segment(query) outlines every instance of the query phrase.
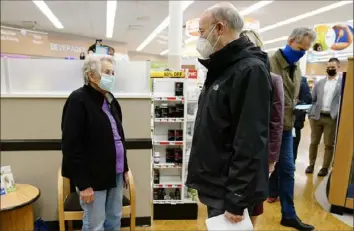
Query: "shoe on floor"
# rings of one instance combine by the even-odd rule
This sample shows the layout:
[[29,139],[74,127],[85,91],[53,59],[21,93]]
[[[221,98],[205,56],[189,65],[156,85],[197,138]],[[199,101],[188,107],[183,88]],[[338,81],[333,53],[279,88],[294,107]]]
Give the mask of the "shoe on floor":
[[269,203],[273,203],[278,201],[278,197],[274,198],[273,197],[269,197],[268,199],[267,197],[267,202]]
[[281,221],[281,225],[287,227],[291,227],[296,229],[300,231],[310,231],[314,230],[314,227],[311,225],[303,223],[297,216],[296,218],[292,219],[282,219]]
[[318,176],[322,177],[327,176],[328,172],[328,168],[321,168],[319,172],[318,171]]
[[314,166],[312,165],[310,165],[306,168],[305,173],[308,174],[312,174],[314,171]]

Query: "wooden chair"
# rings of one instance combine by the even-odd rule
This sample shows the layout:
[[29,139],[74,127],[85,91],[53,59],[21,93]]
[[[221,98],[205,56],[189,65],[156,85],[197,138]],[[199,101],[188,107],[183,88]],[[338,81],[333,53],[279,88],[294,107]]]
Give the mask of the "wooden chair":
[[[82,220],[83,215],[83,211],[80,205],[78,193],[71,189],[70,184],[70,180],[66,178],[61,176],[61,167],[58,172],[58,205],[59,221],[59,225],[60,231],[65,231],[65,221],[67,221],[69,230],[72,231],[73,229],[73,220]],[[136,214],[136,210],[135,189],[133,177],[130,169],[128,173],[129,179],[129,186],[128,184],[129,192],[129,199],[123,195],[123,204],[122,217],[130,217],[130,230],[135,231]]]

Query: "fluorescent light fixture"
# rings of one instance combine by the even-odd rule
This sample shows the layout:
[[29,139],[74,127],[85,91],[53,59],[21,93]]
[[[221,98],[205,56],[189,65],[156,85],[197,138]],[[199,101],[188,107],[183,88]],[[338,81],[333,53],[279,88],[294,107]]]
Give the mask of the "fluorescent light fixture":
[[284,48],[282,47],[276,47],[274,48],[266,49],[265,52],[269,52],[278,50],[279,49]]
[[161,55],[164,55],[168,53],[170,51],[167,49],[163,51],[159,54]]
[[343,6],[348,4],[352,4],[354,2],[352,1],[340,1],[324,7],[322,7],[317,9],[291,18],[285,20],[262,28],[258,31],[261,33],[283,26],[288,24],[293,23],[306,18],[310,17],[329,11]]
[[117,1],[115,0],[107,0],[107,5],[106,22],[106,37],[108,38],[112,38],[113,36],[114,27],[115,23],[116,10],[117,6]]
[[53,13],[45,2],[41,0],[40,1],[34,0],[33,1],[33,2],[39,9],[50,21],[57,29],[62,29],[64,28],[60,21],[59,20]]
[[281,41],[284,41],[288,39],[288,36],[283,36],[275,39],[269,40],[263,42],[264,45],[273,43]]
[[[256,11],[257,10],[264,7],[269,4],[275,1],[260,1],[256,3],[245,9],[240,12],[241,15],[244,16]],[[184,43],[187,44],[195,41],[199,38],[196,36],[192,37],[191,37],[185,40]],[[164,50],[164,51],[160,53],[160,55],[164,55],[168,53],[168,50]],[[138,47],[137,51],[141,51],[139,49],[141,45]],[[156,35],[148,42],[149,44],[151,41]],[[167,21],[167,27],[168,25],[168,19]],[[189,6],[188,4],[187,8]],[[143,41],[142,45],[144,43]],[[143,49],[145,46],[142,48]]]
[[[136,51],[140,51],[144,49],[158,34],[166,28],[168,27],[169,23],[169,16],[167,16],[153,32],[140,44],[136,50]],[[182,4],[182,12],[183,12],[195,1],[183,1]]]
[[271,3],[275,1],[260,1],[252,5],[239,13],[243,16],[244,16],[256,11],[261,8],[262,8]]

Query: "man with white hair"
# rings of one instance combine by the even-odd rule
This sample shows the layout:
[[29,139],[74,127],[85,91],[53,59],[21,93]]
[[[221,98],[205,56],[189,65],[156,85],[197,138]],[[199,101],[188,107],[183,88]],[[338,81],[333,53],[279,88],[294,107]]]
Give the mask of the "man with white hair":
[[293,148],[293,138],[292,131],[294,126],[295,118],[294,110],[296,105],[300,87],[302,74],[298,62],[305,54],[305,53],[311,46],[316,37],[316,35],[314,31],[308,28],[295,28],[292,32],[288,39],[287,43],[284,49],[280,49],[275,52],[270,59],[271,67],[272,72],[283,77],[285,106],[284,117],[284,124],[283,128],[281,149],[280,151],[279,160],[275,166],[275,169],[272,173],[269,182],[269,187],[270,185],[268,202],[275,202],[279,196],[280,197],[282,217],[281,223],[283,226],[292,227],[299,230],[314,230],[313,226],[303,223],[298,217],[296,213],[293,198],[294,200],[294,172],[295,170]]
[[199,100],[188,170],[188,175],[186,185],[197,190],[201,202],[207,205],[209,217],[225,214],[226,218],[232,222],[238,222],[242,220],[246,208],[252,213],[254,205],[264,202],[268,195],[268,142],[272,88],[271,84],[270,69],[267,54],[257,47],[245,37],[239,37],[244,23],[238,11],[230,4],[218,4],[207,10],[201,15],[199,24],[200,38],[196,47],[203,59],[198,60],[208,69],[207,75]]

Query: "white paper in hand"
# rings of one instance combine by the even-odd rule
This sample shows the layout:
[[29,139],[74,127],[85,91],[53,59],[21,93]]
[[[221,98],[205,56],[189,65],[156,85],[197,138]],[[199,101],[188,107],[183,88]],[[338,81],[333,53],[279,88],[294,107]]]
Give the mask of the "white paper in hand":
[[311,108],[312,104],[308,104],[304,105],[298,105],[294,108],[296,109],[301,110],[307,110]]
[[210,231],[226,231],[230,230],[235,231],[251,231],[253,230],[253,226],[247,209],[245,209],[244,212],[244,218],[245,219],[240,222],[236,223],[232,223],[226,218],[224,214],[207,219],[206,222],[207,230]]

